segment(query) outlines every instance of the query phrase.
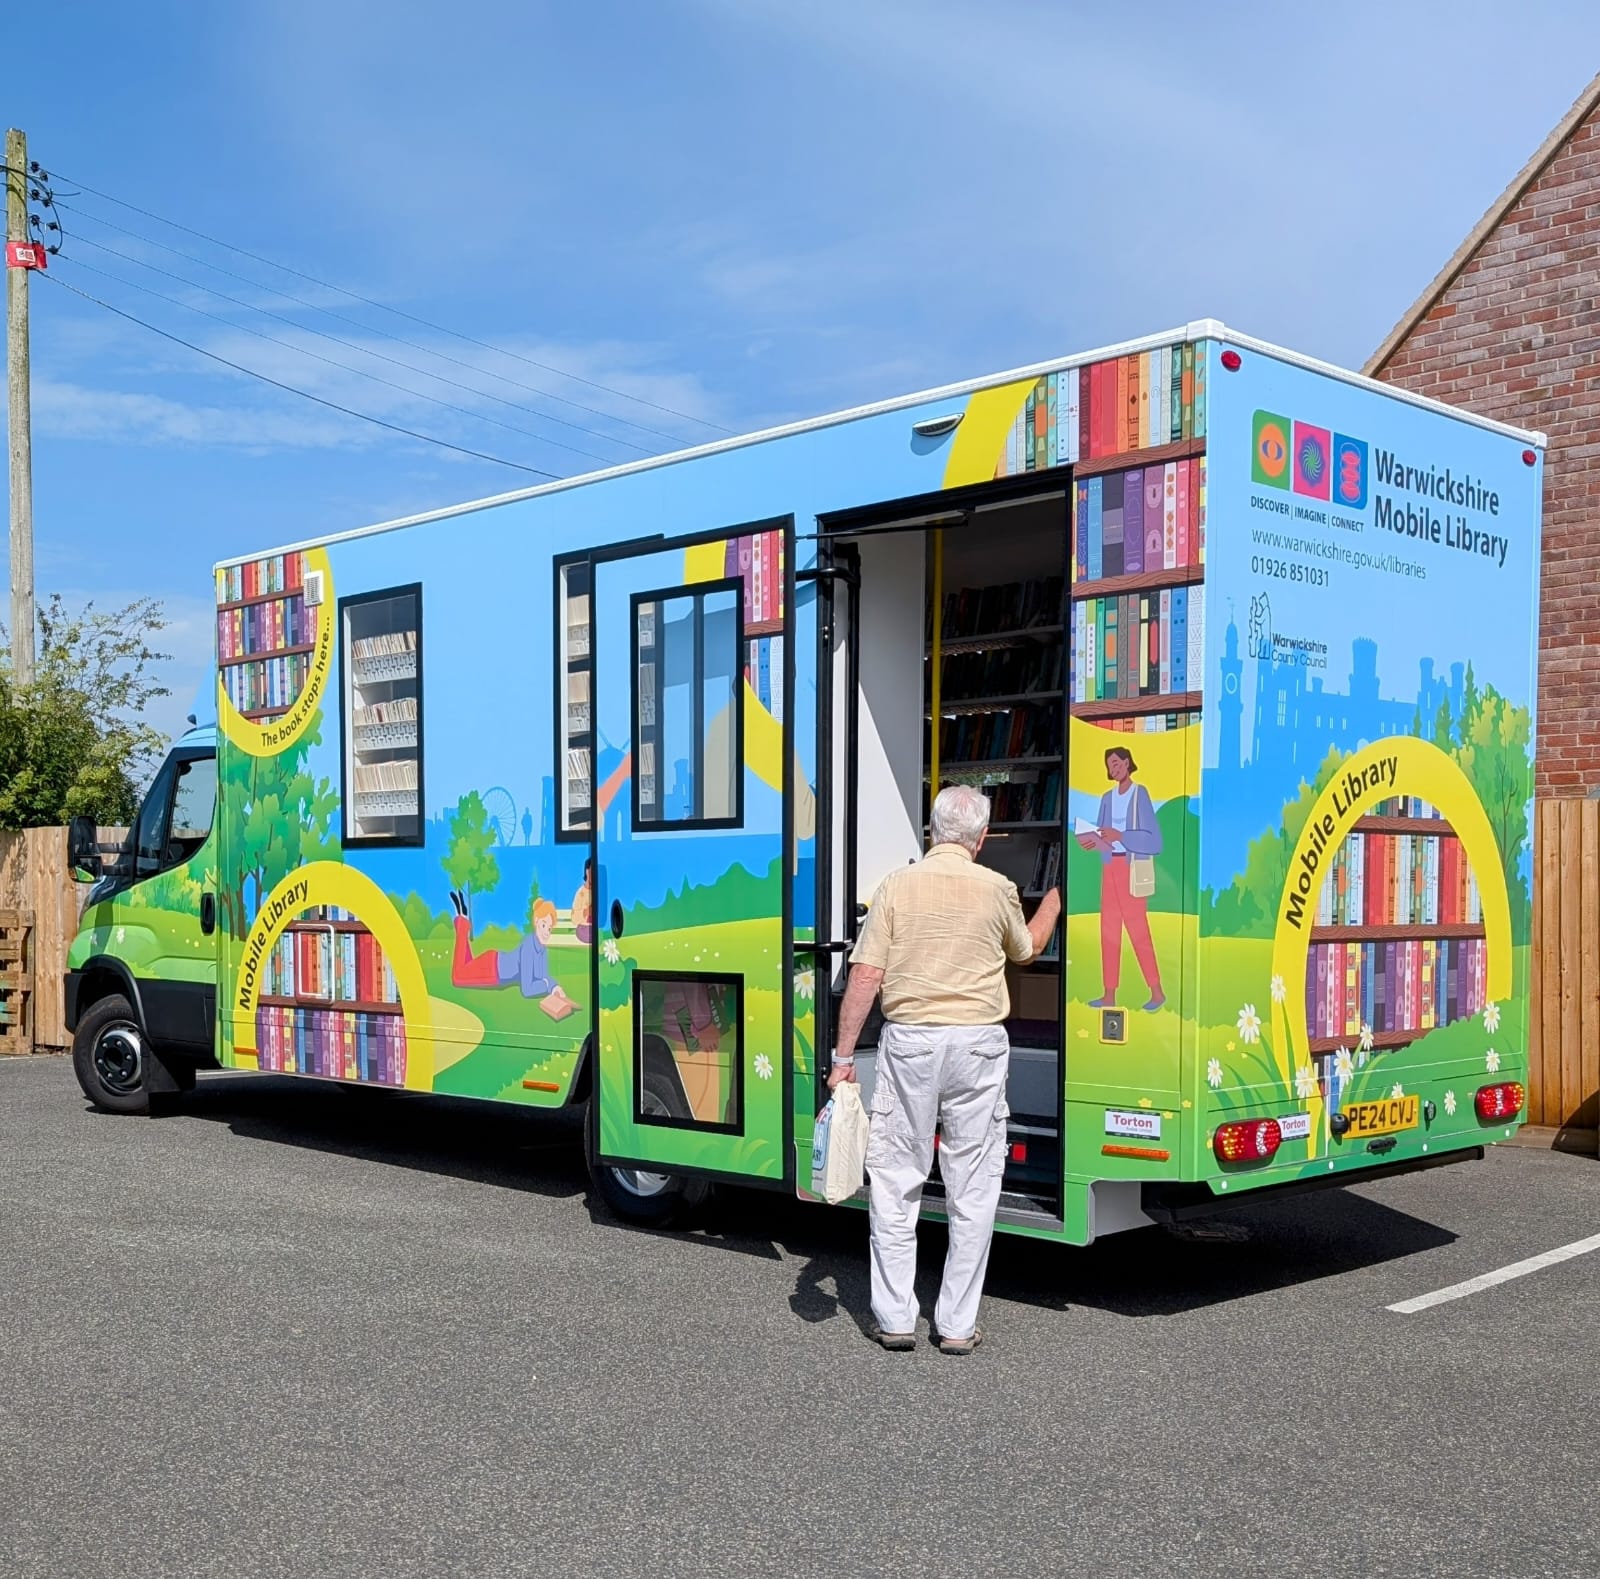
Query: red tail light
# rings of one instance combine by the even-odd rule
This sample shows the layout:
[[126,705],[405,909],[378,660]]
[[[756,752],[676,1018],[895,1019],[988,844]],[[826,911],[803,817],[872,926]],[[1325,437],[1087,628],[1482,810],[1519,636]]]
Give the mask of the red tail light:
[[1025,1162],[1027,1158],[1027,1148],[1024,1142],[1012,1142],[1009,1148],[1009,1157],[1012,1162],[1019,1163]]
[[1522,1109],[1526,1094],[1522,1084],[1515,1082],[1503,1082],[1481,1088],[1476,1093],[1475,1103],[1478,1116],[1484,1122],[1502,1121],[1515,1117]]
[[1280,1147],[1282,1138],[1278,1122],[1271,1118],[1221,1124],[1215,1132],[1213,1143],[1216,1157],[1223,1163],[1251,1163],[1269,1160]]

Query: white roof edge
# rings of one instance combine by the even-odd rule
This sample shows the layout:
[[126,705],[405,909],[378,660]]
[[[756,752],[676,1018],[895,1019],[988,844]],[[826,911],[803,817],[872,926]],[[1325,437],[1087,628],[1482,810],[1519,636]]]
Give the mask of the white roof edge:
[[1202,317],[1180,327],[1130,340],[848,409],[509,492],[277,546],[214,562],[214,572],[273,554],[302,551],[451,518],[630,475],[941,400],[965,396],[979,390],[1119,356],[1191,340],[1208,339],[1225,340],[1353,384],[1544,447],[1546,438],[1409,392],[1398,387],[1229,330],[1221,320]]
[[1219,336],[1233,345],[1261,353],[1317,373],[1522,442],[1539,449],[1548,447],[1547,435],[1541,431],[1525,429],[1413,392],[1405,388],[1260,340],[1219,327]]

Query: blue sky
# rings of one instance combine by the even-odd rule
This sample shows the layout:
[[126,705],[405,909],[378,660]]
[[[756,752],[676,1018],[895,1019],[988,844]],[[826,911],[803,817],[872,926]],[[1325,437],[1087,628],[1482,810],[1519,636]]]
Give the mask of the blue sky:
[[[518,487],[538,477],[382,432],[212,364],[58,288],[65,281],[258,372],[452,443],[564,475],[700,438],[849,406],[1210,316],[1340,363],[1359,365],[1582,89],[1600,58],[1600,10],[1585,4],[1455,5],[1442,29],[1431,7],[1366,4],[1105,7],[1059,0],[673,0],[669,3],[359,0],[117,5],[83,0],[28,34],[38,58],[13,72],[7,108],[63,194],[85,185],[438,325],[591,381],[581,384],[271,269],[87,193],[68,199],[66,254],[32,290],[37,589],[106,603],[154,593],[169,606],[172,700],[157,721],[175,727],[210,659],[209,566],[217,558]],[[408,386],[388,388],[309,352]]]

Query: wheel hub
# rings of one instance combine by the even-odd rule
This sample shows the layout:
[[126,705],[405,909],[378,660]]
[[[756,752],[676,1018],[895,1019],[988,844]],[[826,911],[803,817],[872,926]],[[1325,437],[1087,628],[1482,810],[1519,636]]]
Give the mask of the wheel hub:
[[124,1095],[138,1091],[142,1081],[142,1040],[137,1027],[125,1024],[112,1024],[102,1032],[95,1046],[94,1062],[97,1075],[108,1090]]

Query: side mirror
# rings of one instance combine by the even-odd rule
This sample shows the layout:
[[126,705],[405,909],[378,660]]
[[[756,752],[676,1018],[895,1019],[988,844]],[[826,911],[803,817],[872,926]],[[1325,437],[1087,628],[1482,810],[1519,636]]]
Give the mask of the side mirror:
[[93,882],[102,875],[102,862],[98,847],[98,830],[94,820],[86,815],[72,818],[68,833],[68,861],[75,882]]

